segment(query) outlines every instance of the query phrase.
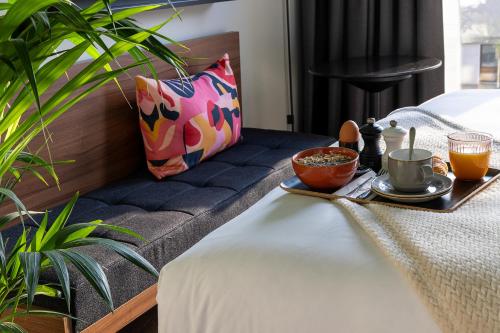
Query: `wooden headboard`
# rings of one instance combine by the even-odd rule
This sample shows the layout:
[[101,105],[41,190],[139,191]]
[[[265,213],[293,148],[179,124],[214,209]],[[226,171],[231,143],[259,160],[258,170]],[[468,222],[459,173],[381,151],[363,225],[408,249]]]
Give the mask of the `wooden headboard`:
[[[77,160],[74,164],[57,166],[57,172],[60,178],[61,188],[59,189],[53,184],[47,187],[32,176],[25,177],[15,190],[28,209],[36,210],[49,208],[66,201],[77,191],[83,194],[109,183],[125,177],[145,164],[142,139],[139,131],[138,116],[135,106],[135,75],[142,74],[140,69],[133,69],[118,79],[126,96],[135,109],[131,109],[116,85],[112,82],[103,87],[78,104],[48,127],[54,141],[49,145],[53,160]],[[229,53],[232,67],[236,75],[240,95],[241,89],[239,36],[237,31],[191,40],[182,43],[190,48],[189,53],[174,45],[172,49],[189,58],[198,58],[189,60],[188,72],[192,74],[201,71],[221,57],[225,52]],[[176,78],[177,74],[169,65],[155,58],[153,62],[160,79]],[[119,62],[122,66],[132,62],[130,56],[119,57]],[[82,68],[87,63],[83,62],[76,65],[69,74]],[[39,137],[31,147],[40,147],[43,141]],[[1,211],[5,211],[11,207],[2,207]]]

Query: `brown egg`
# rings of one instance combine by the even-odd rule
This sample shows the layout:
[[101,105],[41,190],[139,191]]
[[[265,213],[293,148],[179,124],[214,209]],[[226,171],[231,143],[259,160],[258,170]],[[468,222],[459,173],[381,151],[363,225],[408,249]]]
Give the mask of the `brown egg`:
[[342,126],[340,130],[339,137],[339,141],[343,142],[350,143],[358,142],[360,138],[359,128],[355,122],[351,120],[345,122]]

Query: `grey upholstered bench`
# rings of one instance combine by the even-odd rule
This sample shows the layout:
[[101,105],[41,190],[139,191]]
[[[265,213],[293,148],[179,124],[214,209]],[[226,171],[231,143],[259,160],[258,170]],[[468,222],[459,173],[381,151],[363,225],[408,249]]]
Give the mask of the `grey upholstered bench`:
[[[129,242],[158,269],[185,251],[208,233],[244,211],[286,178],[293,174],[290,159],[293,154],[308,147],[329,145],[333,142],[332,138],[270,130],[244,129],[242,142],[186,172],[157,182],[146,170],[142,170],[123,180],[86,194],[79,199],[68,223],[87,222],[97,219],[103,219],[105,223],[127,227],[141,234],[147,241],[142,243],[127,236],[110,233],[105,236]],[[114,253],[105,251],[101,248],[88,247],[83,250],[94,256],[102,264],[109,279],[115,305],[120,306],[157,282],[153,278]],[[109,310],[85,279],[71,271],[73,288],[72,313],[82,320],[75,323],[76,332],[81,330],[105,316]],[[57,306],[40,300],[39,304],[46,307]],[[19,231],[18,227],[8,231],[6,237]],[[57,214],[61,207],[52,210],[50,214]],[[44,279],[55,280],[55,276],[45,276]]]

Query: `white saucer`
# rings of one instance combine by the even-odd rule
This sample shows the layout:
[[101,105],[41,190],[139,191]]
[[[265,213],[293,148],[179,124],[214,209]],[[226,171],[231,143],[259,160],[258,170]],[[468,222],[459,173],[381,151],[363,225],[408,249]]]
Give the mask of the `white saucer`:
[[409,193],[396,190],[391,183],[389,179],[389,175],[385,174],[374,179],[372,183],[372,190],[377,194],[385,198],[398,202],[415,203],[431,201],[444,195],[450,192],[452,188],[453,182],[450,178],[439,174],[434,175],[428,188],[424,192]]

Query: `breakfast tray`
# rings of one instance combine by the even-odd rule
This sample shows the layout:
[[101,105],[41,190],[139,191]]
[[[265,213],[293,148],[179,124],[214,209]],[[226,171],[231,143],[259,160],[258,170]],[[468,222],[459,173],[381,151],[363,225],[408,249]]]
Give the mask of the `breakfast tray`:
[[488,186],[500,177],[500,170],[496,169],[490,168],[485,177],[479,181],[458,181],[450,170],[447,176],[453,180],[453,186],[451,191],[447,194],[431,201],[420,203],[407,203],[395,202],[377,195],[370,200],[336,195],[329,192],[323,192],[309,188],[309,187],[301,182],[299,178],[295,176],[283,181],[279,186],[287,192],[304,195],[323,198],[332,200],[342,198],[362,204],[373,203],[402,208],[428,211],[445,213],[454,211],[465,202]]

